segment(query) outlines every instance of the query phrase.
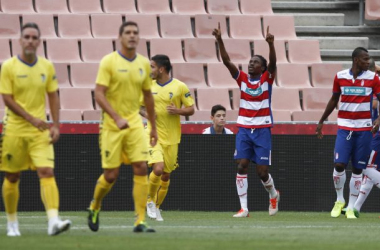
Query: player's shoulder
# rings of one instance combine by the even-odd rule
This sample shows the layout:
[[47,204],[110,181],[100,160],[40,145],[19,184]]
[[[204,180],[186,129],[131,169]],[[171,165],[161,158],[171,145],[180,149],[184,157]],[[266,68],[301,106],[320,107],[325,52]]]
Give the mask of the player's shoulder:
[[365,71],[358,77],[358,79],[369,80],[373,80],[377,74],[376,73],[369,70]]
[[148,58],[138,53],[136,53],[136,60],[137,60],[144,63],[150,64],[150,62]]
[[54,67],[54,64],[49,60],[43,57],[38,56],[38,63],[40,63],[45,66],[48,67]]
[[110,53],[105,55],[101,60],[101,63],[104,63],[109,62],[115,59],[118,55],[118,51],[114,51]]
[[350,69],[344,69],[346,70],[342,70],[338,72],[337,73],[336,75],[337,79],[351,79],[352,77],[352,75],[350,73]]
[[12,67],[12,66],[16,61],[17,60],[18,60],[17,56],[13,56],[13,57],[7,59],[1,64],[1,68],[3,69],[8,67]]
[[202,131],[202,134],[211,134],[211,127],[209,127],[205,129]]
[[182,88],[183,87],[187,87],[187,85],[183,82],[179,80],[176,78],[172,78],[172,82],[176,85]]

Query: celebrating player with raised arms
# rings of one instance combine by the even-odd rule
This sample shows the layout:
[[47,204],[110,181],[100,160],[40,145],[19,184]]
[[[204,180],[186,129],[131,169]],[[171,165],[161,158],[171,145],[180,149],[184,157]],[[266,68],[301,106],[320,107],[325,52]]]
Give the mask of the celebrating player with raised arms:
[[[7,236],[20,236],[17,217],[17,209],[19,198],[19,187],[21,171],[31,169],[36,170],[40,181],[41,197],[47,213],[48,221],[48,235],[56,235],[69,229],[71,222],[67,220],[63,221],[58,217],[59,199],[59,194],[54,174],[54,150],[52,144],[58,141],[60,135],[59,128],[59,109],[58,84],[54,67],[50,61],[36,55],[37,49],[41,41],[39,27],[34,23],[26,23],[22,28],[20,42],[22,50],[20,55],[12,57],[3,63],[1,68],[0,89],[6,107],[3,128],[0,170],[5,172],[5,178],[3,183],[2,192],[8,224],[7,229]],[[48,96],[50,109],[53,125],[49,126],[46,121],[46,95]]]
[[337,199],[331,213],[331,217],[339,217],[345,204],[345,200],[343,194],[343,190],[346,179],[346,174],[345,169],[350,159],[352,164],[352,174],[350,182],[350,195],[346,213],[346,217],[350,219],[358,218],[355,214],[354,206],[359,194],[362,181],[362,171],[366,168],[371,149],[372,132],[376,132],[379,126],[380,116],[372,125],[371,114],[371,104],[374,93],[379,100],[380,90],[380,83],[379,78],[375,73],[368,70],[370,58],[368,52],[365,48],[359,47],[352,52],[352,68],[340,71],[335,76],[332,96],[326,107],[325,111],[320,120],[316,130],[317,137],[321,139],[323,136],[322,131],[323,123],[337,106],[340,98],[338,117],[338,130],[335,144],[334,157],[335,165],[333,175],[333,179],[337,195]]
[[240,199],[241,209],[234,217],[248,217],[249,213],[247,203],[247,198],[248,182],[247,178],[248,168],[250,161],[256,163],[256,171],[269,195],[269,215],[275,215],[278,211],[278,203],[280,199],[280,193],[275,189],[274,182],[268,171],[271,164],[271,129],[273,122],[271,111],[271,96],[276,70],[276,55],[274,45],[274,36],[269,33],[269,25],[267,28],[266,40],[269,46],[269,59],[270,61],[268,65],[266,59],[260,55],[255,55],[250,59],[248,67],[248,74],[239,70],[231,61],[224,45],[221,35],[220,24],[219,27],[212,32],[218,43],[223,62],[232,76],[236,80],[241,92],[239,114],[237,122],[239,129],[236,138],[236,149],[234,158],[238,161],[238,172],[236,178],[237,191]]

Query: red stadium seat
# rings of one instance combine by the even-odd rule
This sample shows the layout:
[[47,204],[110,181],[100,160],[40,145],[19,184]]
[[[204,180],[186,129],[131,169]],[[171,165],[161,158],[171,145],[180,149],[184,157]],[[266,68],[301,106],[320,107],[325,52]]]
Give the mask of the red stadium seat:
[[97,39],[91,38],[93,39],[83,39],[81,40],[81,44],[82,60],[85,62],[98,62],[106,55],[112,52],[113,50],[113,43],[112,39]]
[[71,82],[74,87],[83,88],[95,88],[97,74],[98,72],[99,64],[97,63],[71,63]]
[[380,20],[380,1],[378,0],[366,0],[365,5],[365,19],[372,20]]
[[306,64],[278,64],[277,67],[277,80],[278,86],[282,87],[291,88],[307,88],[311,87],[309,79],[308,68]]
[[[0,41],[0,64],[11,57],[11,52],[9,39],[1,38]],[[0,99],[2,99],[1,97]]]
[[86,121],[100,121],[101,119],[102,111],[100,110],[84,110],[83,113],[83,120]]
[[101,6],[101,2],[98,0],[69,0],[68,2],[70,10],[73,13],[89,13],[93,14],[98,13],[103,13]]
[[317,111],[313,110],[315,111],[294,111],[292,114],[292,120],[295,121],[313,122],[315,122],[319,121],[323,113],[323,111]]
[[181,40],[179,39],[151,39],[150,44],[151,57],[158,54],[163,54],[167,55],[170,59],[171,62],[184,62],[184,60],[182,52],[182,47]]
[[315,87],[324,87],[332,89],[333,84],[335,76],[339,71],[343,70],[342,64],[328,63],[317,63],[311,65],[311,71],[312,85]]
[[76,39],[65,39],[60,38],[56,39],[47,39],[46,42],[46,47],[47,51],[46,52],[47,58],[53,62],[58,63],[59,63],[82,62],[79,55],[79,51],[78,40]]
[[169,5],[169,1],[165,0],[137,0],[138,11],[141,13],[160,14],[167,14],[171,13],[171,11]]
[[[137,53],[141,54],[143,56],[148,57],[147,42],[147,40],[145,39],[140,38],[140,40],[137,47]],[[121,46],[121,45],[118,39],[117,41],[116,39],[115,43],[116,47],[116,50],[120,50]]]
[[[20,55],[22,50],[21,47],[19,38],[13,38],[15,39],[11,39],[12,45],[12,54],[13,56],[18,55]],[[42,40],[37,50],[37,55],[41,57],[45,57],[44,46]]]
[[82,114],[81,110],[60,110],[60,120],[63,121],[82,121]]
[[192,1],[186,0],[172,0],[173,11],[174,13],[183,14],[206,14],[204,3],[204,0],[190,0]]
[[54,65],[58,82],[59,88],[63,88],[72,87],[70,83],[68,69],[68,64],[64,63],[55,63]]
[[19,38],[20,36],[20,24],[19,15],[13,14],[8,14],[0,13],[0,38]]
[[213,14],[240,14],[239,5],[239,4],[238,0],[208,0],[207,3],[207,7],[208,13]]
[[264,38],[262,33],[261,24],[261,20],[260,16],[256,15],[231,15],[230,18],[230,30],[231,38],[248,39],[263,40]]
[[326,106],[330,99],[332,95],[332,89],[330,88],[309,88],[303,90],[303,110],[307,111],[310,110],[325,110]]
[[230,58],[232,62],[237,63],[248,63],[251,58],[252,53],[250,43],[250,41],[246,39],[224,39],[224,44]]
[[289,40],[288,44],[289,56],[289,61],[292,63],[304,63],[310,65],[313,63],[320,63],[322,62],[320,54],[319,45],[319,41],[315,40]]
[[272,104],[272,109],[278,111],[276,110],[289,111],[301,111],[301,108],[299,94],[299,90],[297,89],[278,88],[272,91],[272,96],[271,100]]
[[60,14],[64,14],[69,13],[68,7],[67,4],[67,0],[34,0],[35,4],[36,10],[38,13]]
[[104,10],[106,13],[124,13],[122,14],[129,13],[137,13],[135,2],[135,0],[103,0],[103,4]]
[[198,106],[199,110],[211,110],[211,109],[214,105],[219,104],[225,107],[227,111],[228,110],[231,110],[229,94],[229,92],[227,88],[199,88],[197,91],[198,102]]
[[62,88],[64,89],[60,89],[60,97],[61,109],[72,110],[94,110],[92,99],[92,96],[91,89],[87,88]]
[[23,24],[25,24],[29,22],[33,22],[37,24],[39,27],[41,34],[41,38],[56,38],[57,36],[55,29],[54,22],[54,18],[53,14],[24,14],[23,17]]
[[218,62],[216,51],[216,48],[215,39],[209,38],[211,39],[200,39],[192,38],[194,39],[189,38],[191,39],[187,39],[184,41],[185,51],[185,58],[187,62],[207,63],[212,62]]
[[229,71],[225,66],[224,64],[220,63],[210,63],[207,65],[208,73],[208,82],[209,86],[216,88],[228,88],[230,89],[235,88],[238,86],[236,82],[232,77]]
[[[269,64],[269,47],[268,43],[264,40],[255,40],[254,43],[254,55],[262,55],[268,62]],[[286,55],[285,44],[284,40],[275,40],[274,43],[275,46],[277,63],[288,63],[288,61]]]
[[58,16],[58,33],[60,37],[65,38],[92,38],[92,36],[90,26],[90,19],[88,15],[86,14],[61,14],[59,15]]
[[269,15],[273,14],[273,12],[270,0],[240,0],[241,12],[244,14],[254,14],[265,15]]
[[228,36],[227,31],[226,16],[222,15],[196,15],[195,18],[195,31],[196,37],[201,38],[214,38],[213,34],[212,36],[212,31],[216,28],[218,28],[218,23],[220,23],[222,35],[223,38],[226,38]]
[[272,15],[268,16],[264,16],[263,20],[264,36],[265,38],[266,34],[267,26],[269,26],[270,27],[269,32],[275,36],[275,40],[279,39],[286,40],[292,40],[297,39],[295,31],[294,18],[293,16],[287,16]]
[[190,38],[194,37],[193,32],[192,34],[191,20],[189,15],[176,15],[170,14],[168,15],[162,15],[160,16],[160,20],[161,34],[163,38]]
[[16,14],[25,13],[35,13],[33,5],[33,0],[1,0],[1,8],[4,13]]
[[91,16],[91,25],[92,33],[93,37],[98,38],[117,38],[119,35],[119,28],[122,23],[122,15],[120,14],[110,14],[106,15],[102,14],[94,14],[92,15]]
[[158,32],[157,19],[156,15],[152,14],[146,14],[148,15],[143,14],[139,14],[137,15],[126,15],[126,21],[132,21],[136,22],[139,26],[139,33],[140,37],[148,39],[151,38],[159,38],[160,36]]
[[273,121],[276,122],[290,122],[291,120],[291,112],[289,111],[272,111]]
[[204,74],[204,69],[203,64],[197,63],[174,63],[172,64],[173,68],[173,77],[178,79],[183,82],[186,83],[189,88],[202,88],[207,87]]

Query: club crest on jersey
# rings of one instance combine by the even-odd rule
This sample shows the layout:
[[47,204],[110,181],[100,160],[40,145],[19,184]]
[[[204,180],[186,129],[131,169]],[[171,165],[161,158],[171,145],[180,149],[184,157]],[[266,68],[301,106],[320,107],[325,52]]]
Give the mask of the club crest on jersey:
[[364,86],[364,80],[361,81],[361,86]]
[[139,69],[140,75],[143,75],[143,71],[140,67]]
[[344,95],[366,95],[366,93],[365,88],[359,87],[344,87]]
[[246,88],[245,92],[250,95],[253,96],[258,96],[262,94],[263,92],[261,87],[260,87],[256,89],[254,89]]
[[41,74],[41,78],[42,82],[45,82],[46,78],[45,74]]
[[173,95],[173,93],[171,92],[169,92],[169,98],[172,99]]

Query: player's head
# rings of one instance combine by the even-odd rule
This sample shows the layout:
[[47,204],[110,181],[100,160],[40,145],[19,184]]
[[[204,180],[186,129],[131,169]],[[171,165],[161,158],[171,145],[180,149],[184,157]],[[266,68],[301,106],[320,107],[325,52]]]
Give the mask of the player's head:
[[368,70],[369,66],[370,57],[368,53],[368,52],[369,51],[362,47],[357,47],[352,53],[352,58],[353,66],[357,67],[360,70]]
[[373,58],[370,58],[369,63],[369,70],[373,72],[376,72],[376,64]]
[[137,23],[136,23],[132,21],[127,21],[129,22],[125,22],[120,26],[119,33],[119,39],[123,47],[128,50],[136,50],[139,40],[139,29]]
[[163,55],[159,54],[154,56],[151,58],[151,75],[152,79],[159,79],[162,75],[166,75],[170,74],[172,67],[169,57],[167,55]]
[[267,61],[263,56],[259,55],[254,55],[250,60],[248,66],[248,73],[251,75],[259,75],[266,71],[267,69]]
[[37,24],[35,23],[27,23],[22,26],[21,30],[20,45],[25,56],[35,55],[38,47],[40,43],[40,30]]
[[213,122],[214,125],[219,126],[224,126],[226,122],[226,108],[221,105],[218,104],[213,106],[211,112],[211,118]]

